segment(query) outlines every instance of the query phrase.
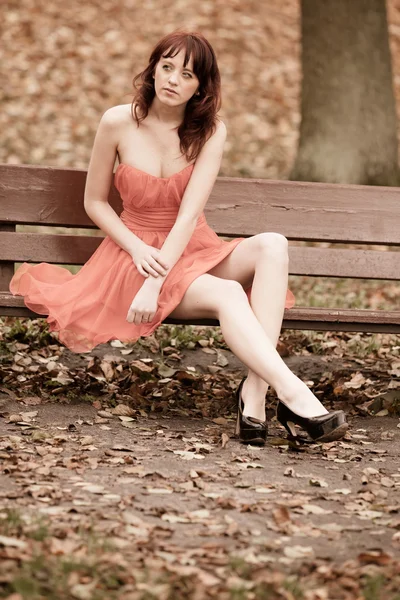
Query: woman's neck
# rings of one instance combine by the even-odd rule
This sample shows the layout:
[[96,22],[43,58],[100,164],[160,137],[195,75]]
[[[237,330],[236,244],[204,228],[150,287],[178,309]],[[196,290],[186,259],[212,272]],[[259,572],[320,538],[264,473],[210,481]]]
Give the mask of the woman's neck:
[[149,109],[148,113],[153,119],[157,121],[161,124],[174,127],[179,127],[183,120],[185,110],[185,106],[173,107],[166,106],[166,105],[161,103],[157,97],[155,97]]

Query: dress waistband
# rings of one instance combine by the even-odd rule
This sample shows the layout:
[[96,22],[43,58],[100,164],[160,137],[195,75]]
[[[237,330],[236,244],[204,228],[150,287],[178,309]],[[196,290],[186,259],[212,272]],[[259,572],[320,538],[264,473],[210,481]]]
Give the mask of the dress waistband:
[[[131,208],[123,210],[120,216],[121,220],[131,229],[157,231],[170,231],[175,223],[179,209],[174,207],[175,208],[147,208],[142,210],[138,210]],[[206,224],[204,213],[202,213],[198,219],[196,227],[202,226]]]

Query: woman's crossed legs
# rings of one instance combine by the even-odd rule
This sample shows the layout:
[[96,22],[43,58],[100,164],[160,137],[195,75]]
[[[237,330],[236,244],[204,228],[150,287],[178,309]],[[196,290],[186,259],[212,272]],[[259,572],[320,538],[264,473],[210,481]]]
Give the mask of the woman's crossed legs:
[[[234,353],[250,369],[241,394],[245,405],[244,414],[265,421],[265,395],[269,384],[273,386],[278,396],[285,404],[299,415],[305,417],[324,415],[328,412],[305,384],[292,373],[275,350],[281,328],[286,296],[288,276],[288,264],[287,241],[281,234],[265,233],[244,240],[219,264],[208,273],[198,277],[189,287],[182,300],[170,316],[179,319],[202,318],[218,318],[225,341]],[[244,290],[252,286],[251,305]]]

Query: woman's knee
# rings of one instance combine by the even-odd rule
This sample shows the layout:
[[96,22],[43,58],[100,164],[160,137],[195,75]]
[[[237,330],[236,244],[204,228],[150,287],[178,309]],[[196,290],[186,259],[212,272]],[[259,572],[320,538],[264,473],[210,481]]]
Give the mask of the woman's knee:
[[239,301],[244,300],[248,301],[247,295],[239,282],[205,274],[196,279],[189,287],[181,303],[170,315],[175,318],[179,318],[188,319],[192,317],[201,318],[218,318],[223,308],[227,306],[237,306]]
[[266,232],[257,235],[258,244],[258,248],[261,256],[265,257],[266,256],[274,257],[274,259],[279,259],[285,262],[288,261],[288,241],[285,236],[278,233],[270,232]]
[[248,302],[248,298],[246,293],[243,287],[238,281],[234,280],[225,279],[221,279],[218,283],[215,296],[216,306],[218,310],[219,310],[228,306],[235,306],[239,303]]
[[221,292],[225,295],[229,297],[239,297],[246,296],[245,292],[242,286],[238,281],[230,279],[221,279],[219,285]]

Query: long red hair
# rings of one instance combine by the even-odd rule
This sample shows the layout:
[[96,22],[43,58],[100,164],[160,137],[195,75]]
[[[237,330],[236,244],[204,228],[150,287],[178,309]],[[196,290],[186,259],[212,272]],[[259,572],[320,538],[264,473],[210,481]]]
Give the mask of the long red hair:
[[221,105],[221,86],[220,75],[214,50],[208,41],[200,33],[175,32],[162,38],[153,50],[150,57],[148,67],[134,78],[133,84],[136,91],[132,104],[132,115],[138,124],[146,118],[155,94],[153,74],[157,64],[162,57],[167,58],[176,56],[181,50],[185,50],[184,67],[193,57],[193,70],[199,81],[199,95],[195,95],[187,102],[183,121],[178,128],[181,152],[185,155],[188,161],[192,161],[196,159],[205,143],[209,139],[216,129],[217,115]]

